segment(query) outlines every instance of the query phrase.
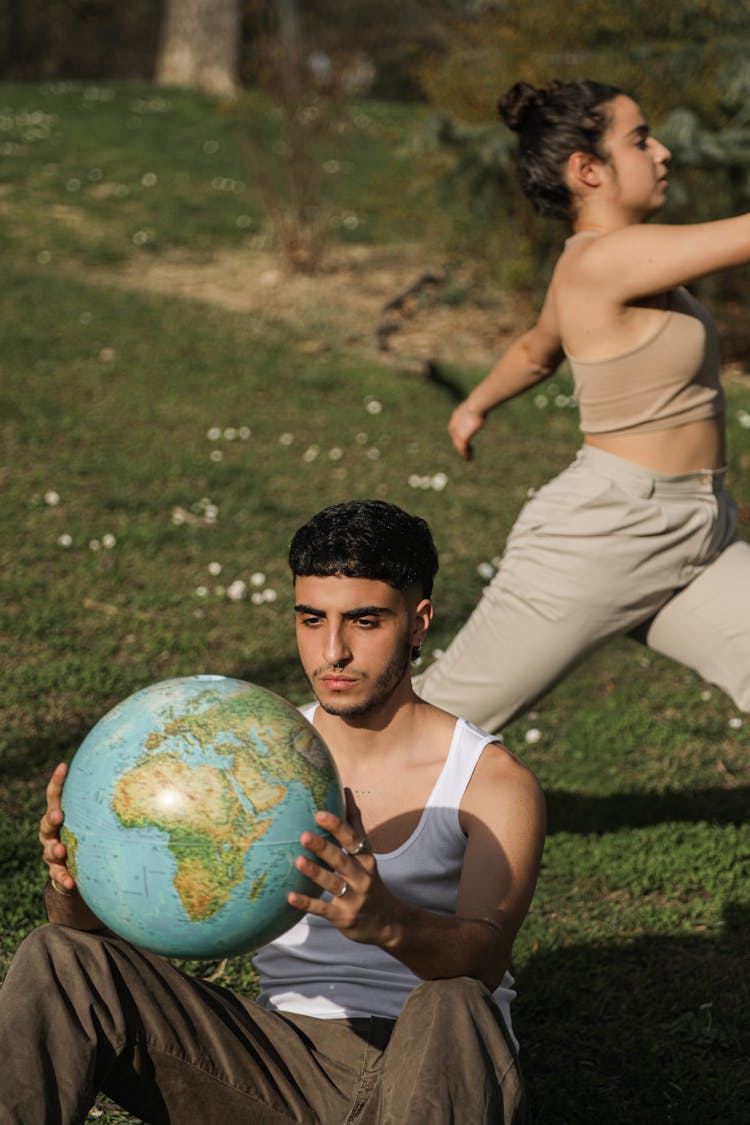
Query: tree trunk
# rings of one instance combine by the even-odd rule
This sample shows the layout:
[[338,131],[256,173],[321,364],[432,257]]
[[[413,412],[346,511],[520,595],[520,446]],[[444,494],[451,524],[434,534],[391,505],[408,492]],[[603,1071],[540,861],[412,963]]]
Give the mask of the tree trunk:
[[158,85],[172,85],[196,89],[215,95],[234,95],[239,87],[238,64],[240,25],[240,0],[165,0],[159,51],[157,58],[155,80]]

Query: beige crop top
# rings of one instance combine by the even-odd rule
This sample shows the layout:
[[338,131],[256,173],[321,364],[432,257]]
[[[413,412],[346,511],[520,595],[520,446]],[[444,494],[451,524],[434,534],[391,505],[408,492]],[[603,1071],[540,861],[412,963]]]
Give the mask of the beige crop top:
[[723,413],[724,395],[719,381],[720,363],[718,332],[707,310],[682,286],[669,292],[663,323],[647,341],[620,355],[596,360],[580,360],[565,352],[573,374],[582,432],[590,434],[637,434],[675,428],[692,422],[714,418]]

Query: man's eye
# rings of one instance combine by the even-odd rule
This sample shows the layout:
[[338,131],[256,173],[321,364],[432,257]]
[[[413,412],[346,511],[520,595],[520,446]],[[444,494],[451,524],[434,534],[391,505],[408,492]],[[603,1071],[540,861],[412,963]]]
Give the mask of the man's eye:
[[377,618],[359,618],[357,621],[358,625],[365,628],[373,628],[377,627],[379,623]]
[[305,626],[314,626],[320,623],[321,618],[317,617],[302,617],[300,620],[301,624]]

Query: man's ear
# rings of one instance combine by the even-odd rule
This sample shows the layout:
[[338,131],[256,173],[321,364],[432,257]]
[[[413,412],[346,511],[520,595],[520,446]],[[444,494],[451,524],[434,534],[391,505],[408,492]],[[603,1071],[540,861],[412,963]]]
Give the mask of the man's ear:
[[600,159],[588,153],[576,151],[568,158],[567,167],[567,175],[569,187],[574,194],[583,187],[589,188],[596,187],[601,183],[603,163]]
[[415,608],[412,624],[411,643],[414,648],[419,648],[423,642],[430,626],[433,614],[433,606],[430,598],[423,598],[417,604]]

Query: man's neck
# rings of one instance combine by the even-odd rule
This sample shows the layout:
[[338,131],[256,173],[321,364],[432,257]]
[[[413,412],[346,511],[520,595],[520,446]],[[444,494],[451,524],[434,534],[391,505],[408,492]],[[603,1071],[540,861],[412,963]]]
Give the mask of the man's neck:
[[345,760],[364,756],[385,758],[398,754],[405,741],[415,738],[425,712],[430,707],[419,699],[413,691],[410,676],[386,701],[363,714],[350,716],[330,714],[319,706],[315,715],[315,726],[337,760],[343,765]]

